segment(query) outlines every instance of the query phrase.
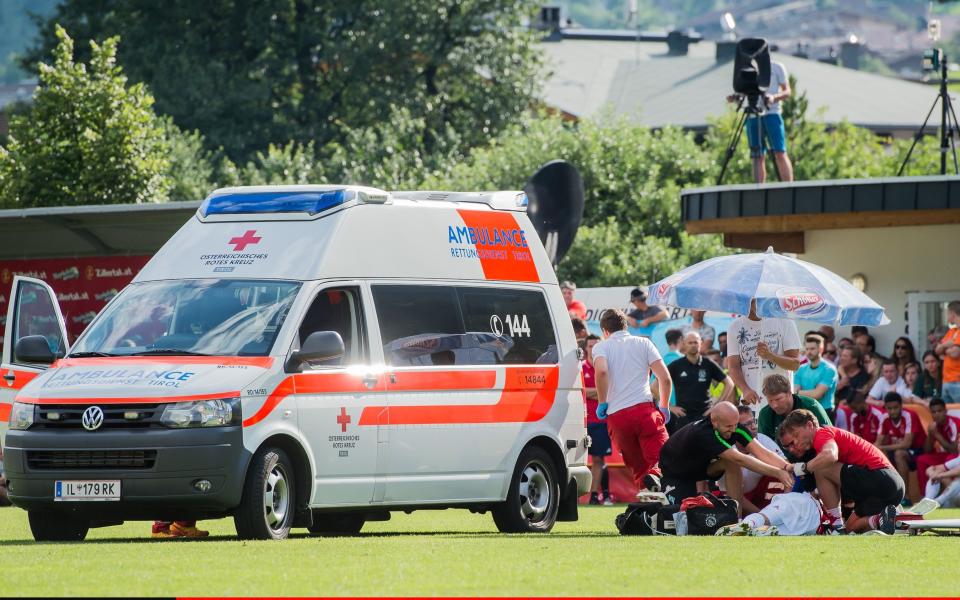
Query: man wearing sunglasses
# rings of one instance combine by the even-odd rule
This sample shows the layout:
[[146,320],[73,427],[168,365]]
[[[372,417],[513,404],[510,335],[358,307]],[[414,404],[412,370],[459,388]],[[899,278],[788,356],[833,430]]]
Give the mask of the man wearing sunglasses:
[[[876,530],[892,535],[895,528],[896,507],[904,498],[905,486],[902,478],[881,450],[852,433],[830,426],[820,426],[816,417],[809,410],[799,409],[788,414],[780,428],[780,444],[793,456],[803,456],[812,448],[817,456],[805,463],[795,463],[787,467],[798,477],[813,474],[831,529],[836,533]],[[845,502],[853,505],[845,520],[842,515],[841,498]]]

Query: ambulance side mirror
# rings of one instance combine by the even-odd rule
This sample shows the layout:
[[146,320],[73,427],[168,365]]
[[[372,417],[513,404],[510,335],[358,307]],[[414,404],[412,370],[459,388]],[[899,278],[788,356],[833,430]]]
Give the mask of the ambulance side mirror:
[[334,331],[320,331],[311,333],[303,343],[301,349],[293,352],[288,359],[285,366],[286,372],[301,372],[305,364],[336,360],[342,358],[345,352],[345,347],[340,334]]
[[38,335],[21,337],[16,343],[14,349],[14,361],[18,363],[26,363],[50,365],[57,359],[51,350],[47,340],[44,336]]

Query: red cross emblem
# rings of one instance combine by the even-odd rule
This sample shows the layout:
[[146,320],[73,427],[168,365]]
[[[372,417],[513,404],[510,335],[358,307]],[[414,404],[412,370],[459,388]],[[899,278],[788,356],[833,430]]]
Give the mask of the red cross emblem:
[[243,236],[235,237],[230,239],[229,243],[234,245],[234,251],[242,251],[249,245],[253,245],[259,243],[262,238],[255,235],[257,230],[247,230]]
[[345,407],[341,407],[340,415],[338,415],[336,419],[337,423],[341,425],[342,431],[345,433],[347,429],[347,425],[351,422],[351,418],[346,412]]

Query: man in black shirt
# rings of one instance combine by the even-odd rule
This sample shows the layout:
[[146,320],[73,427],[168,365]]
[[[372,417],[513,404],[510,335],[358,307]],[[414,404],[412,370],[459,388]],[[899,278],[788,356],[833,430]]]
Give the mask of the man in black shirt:
[[[794,483],[793,474],[784,469],[788,464],[785,460],[762,446],[743,428],[739,426],[739,414],[737,408],[730,402],[719,402],[710,411],[709,417],[687,425],[671,436],[661,450],[660,461],[664,490],[670,503],[679,504],[686,498],[706,490],[706,484],[699,490],[698,483],[715,480],[724,475],[728,494],[742,505],[742,468],[775,478],[783,484],[785,489],[791,489]],[[745,448],[747,453],[740,452],[734,445],[738,440]]]
[[712,382],[724,382],[724,390],[720,401],[733,401],[735,389],[733,382],[716,363],[700,353],[701,337],[696,331],[690,331],[684,336],[682,348],[685,356],[672,362],[668,367],[675,386],[676,405],[670,408],[673,415],[669,424],[671,433],[688,424],[702,418],[709,407],[709,390]]

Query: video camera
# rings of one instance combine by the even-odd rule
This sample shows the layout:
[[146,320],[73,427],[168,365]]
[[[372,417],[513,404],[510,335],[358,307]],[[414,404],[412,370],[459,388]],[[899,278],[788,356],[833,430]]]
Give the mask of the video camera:
[[771,63],[769,47],[766,40],[761,38],[743,38],[737,44],[734,63],[733,86],[735,93],[743,95],[747,98],[747,109],[753,112],[762,112],[765,108],[765,94],[770,85],[771,75]]

